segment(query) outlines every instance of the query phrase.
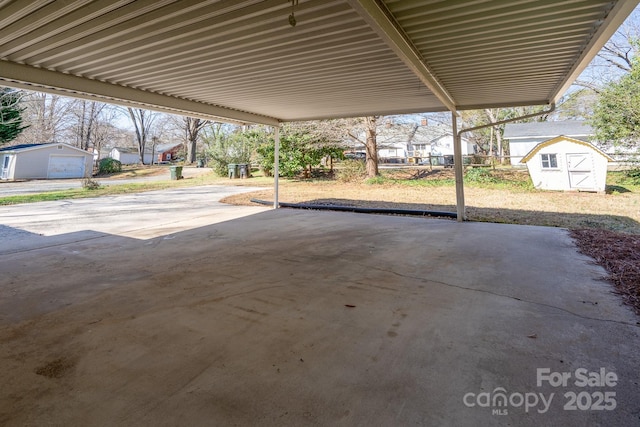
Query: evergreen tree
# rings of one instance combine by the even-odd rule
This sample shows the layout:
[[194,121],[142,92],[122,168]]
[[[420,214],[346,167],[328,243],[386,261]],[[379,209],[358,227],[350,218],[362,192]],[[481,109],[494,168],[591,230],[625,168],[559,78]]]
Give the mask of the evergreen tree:
[[21,92],[8,88],[2,87],[0,90],[0,145],[3,145],[14,140],[27,126],[22,126],[22,112],[26,109],[19,106],[21,99]]

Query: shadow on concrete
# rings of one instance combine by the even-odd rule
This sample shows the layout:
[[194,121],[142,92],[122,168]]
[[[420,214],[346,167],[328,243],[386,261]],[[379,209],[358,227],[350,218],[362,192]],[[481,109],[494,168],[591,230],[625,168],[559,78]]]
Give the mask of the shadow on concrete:
[[109,234],[96,231],[88,230],[60,234],[51,236],[35,233],[29,231],[0,224],[0,255],[5,255],[69,244],[109,236]]

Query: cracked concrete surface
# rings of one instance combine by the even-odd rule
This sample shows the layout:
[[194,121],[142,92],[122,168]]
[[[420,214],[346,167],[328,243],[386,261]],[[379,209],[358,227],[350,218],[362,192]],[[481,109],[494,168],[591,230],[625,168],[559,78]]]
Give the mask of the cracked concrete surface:
[[[639,319],[599,279],[605,272],[579,253],[563,229],[326,212],[262,210],[247,216],[174,233],[132,237],[86,231],[59,236],[38,237],[62,242],[0,255],[0,374],[5,381],[0,392],[0,425],[449,425],[462,426],[495,425],[635,426],[640,422]],[[576,369],[616,373],[616,385],[576,386]],[[566,386],[537,385],[537,368],[572,375]],[[600,393],[614,393],[615,410],[593,408]],[[573,393],[591,401],[589,409],[564,410]],[[510,399],[505,406],[490,403],[503,391]],[[546,411],[539,397],[552,398]]]

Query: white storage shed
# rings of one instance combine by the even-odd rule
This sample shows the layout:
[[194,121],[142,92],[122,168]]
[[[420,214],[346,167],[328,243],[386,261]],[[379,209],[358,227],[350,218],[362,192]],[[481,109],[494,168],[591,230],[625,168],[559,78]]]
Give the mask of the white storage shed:
[[607,163],[614,160],[612,158],[588,142],[564,136],[560,136],[540,143],[524,156],[521,162],[526,164],[535,188],[546,190],[555,190],[594,191],[601,192],[605,191],[607,171]]

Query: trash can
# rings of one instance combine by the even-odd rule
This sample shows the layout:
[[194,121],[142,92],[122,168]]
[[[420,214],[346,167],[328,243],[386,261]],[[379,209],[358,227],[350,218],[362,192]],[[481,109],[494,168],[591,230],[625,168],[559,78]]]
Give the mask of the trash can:
[[239,177],[243,179],[248,178],[250,174],[249,164],[239,164]]
[[197,168],[203,168],[204,166],[204,159],[198,159],[197,162]]
[[444,167],[447,168],[453,168],[454,166],[454,156],[452,155],[444,155]]
[[172,180],[178,180],[183,178],[182,175],[182,171],[183,167],[181,166],[170,166],[171,181]]
[[229,164],[228,165],[228,176],[231,180],[232,179],[238,178],[238,166],[240,165],[231,163]]

